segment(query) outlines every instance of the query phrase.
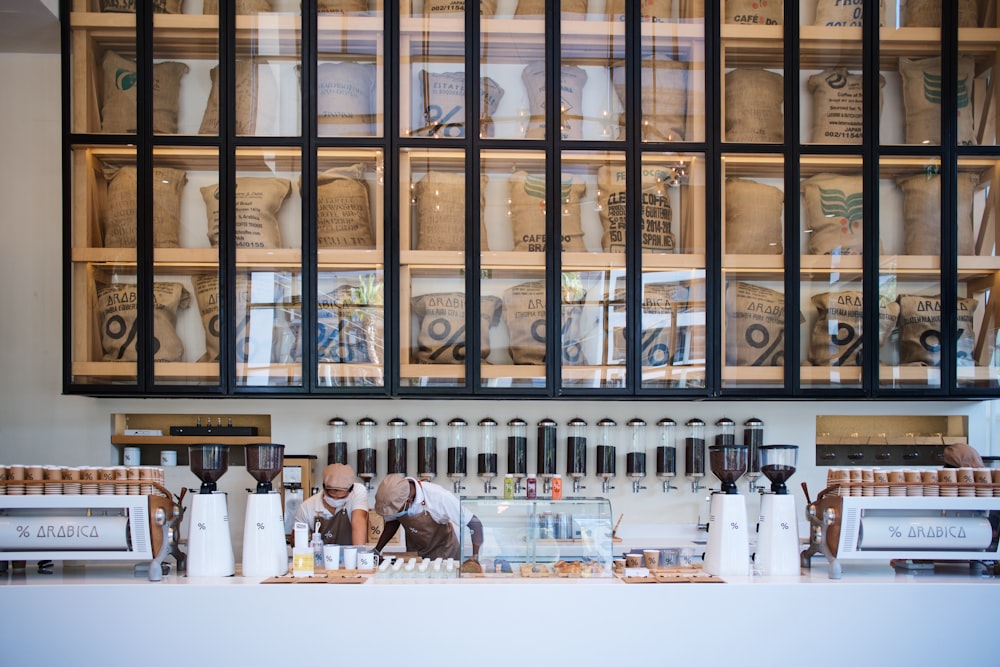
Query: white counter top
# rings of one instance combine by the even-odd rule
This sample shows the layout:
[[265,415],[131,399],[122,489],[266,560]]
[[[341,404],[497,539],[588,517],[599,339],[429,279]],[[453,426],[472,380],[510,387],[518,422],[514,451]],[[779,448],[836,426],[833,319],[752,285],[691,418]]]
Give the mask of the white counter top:
[[[5,611],[0,633],[5,665],[47,664],[47,637],[57,638],[61,645],[99,650],[103,665],[177,665],[179,649],[188,663],[198,654],[201,664],[286,664],[298,648],[303,659],[317,646],[336,646],[337,660],[352,659],[382,665],[401,659],[413,647],[420,647],[410,664],[510,665],[529,657],[557,657],[561,664],[617,664],[650,658],[653,665],[719,661],[720,640],[736,660],[755,655],[773,665],[837,665],[847,662],[895,666],[945,664],[996,666],[1000,658],[990,639],[1000,607],[1000,578],[973,576],[967,567],[949,567],[934,574],[897,574],[887,565],[847,565],[842,580],[829,580],[825,562],[814,558],[814,567],[796,578],[730,577],[725,584],[628,584],[614,578],[558,579],[369,580],[360,585],[299,583],[260,585],[260,578],[189,578],[172,573],[155,583],[133,575],[129,566],[87,563],[84,567],[65,567],[57,563],[51,576],[38,574],[33,563],[0,579],[0,606]],[[778,656],[764,654],[775,641],[781,648]]]

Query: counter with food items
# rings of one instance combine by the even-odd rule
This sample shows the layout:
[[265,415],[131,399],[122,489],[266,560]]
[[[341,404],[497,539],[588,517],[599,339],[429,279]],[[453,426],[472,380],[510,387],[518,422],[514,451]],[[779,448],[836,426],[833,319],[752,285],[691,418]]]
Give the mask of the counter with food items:
[[60,563],[46,576],[31,563],[0,578],[0,605],[5,611],[0,633],[4,665],[48,664],[52,641],[110,665],[175,665],[182,645],[184,658],[204,664],[290,664],[294,655],[315,655],[317,637],[325,647],[336,647],[336,659],[387,663],[386,646],[401,661],[406,654],[418,659],[411,664],[447,664],[475,656],[476,666],[558,658],[561,664],[694,664],[726,657],[778,665],[877,664],[908,665],[959,664],[965,667],[997,665],[996,647],[990,642],[1000,604],[1000,580],[971,572],[967,565],[938,568],[933,574],[897,574],[886,564],[851,563],[840,580],[830,580],[825,559],[816,557],[812,568],[794,577],[723,577],[719,586],[690,583],[631,585],[619,577],[481,577],[405,579],[366,573],[359,585],[262,585],[263,579],[244,577],[189,577],[173,572],[154,584],[120,563]]

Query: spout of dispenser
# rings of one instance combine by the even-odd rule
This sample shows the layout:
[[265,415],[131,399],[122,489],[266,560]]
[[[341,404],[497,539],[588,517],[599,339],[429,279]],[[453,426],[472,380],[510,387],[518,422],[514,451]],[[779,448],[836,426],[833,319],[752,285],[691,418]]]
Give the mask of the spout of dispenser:
[[639,493],[642,489],[646,489],[647,487],[641,485],[642,478],[635,478],[632,482],[632,487],[633,493]]

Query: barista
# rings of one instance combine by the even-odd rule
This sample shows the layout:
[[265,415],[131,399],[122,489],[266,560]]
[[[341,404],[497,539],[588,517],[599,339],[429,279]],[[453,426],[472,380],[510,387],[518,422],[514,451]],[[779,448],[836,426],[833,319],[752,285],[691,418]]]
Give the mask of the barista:
[[380,553],[385,544],[393,537],[400,526],[404,527],[407,550],[415,552],[424,559],[444,558],[459,558],[458,526],[463,522],[470,529],[472,544],[471,563],[477,563],[479,548],[483,541],[483,527],[477,516],[461,511],[459,498],[439,485],[396,475],[389,475],[379,484],[375,499],[375,511],[385,519],[385,528],[376,546],[376,552]]
[[357,545],[366,545],[368,533],[368,492],[364,485],[356,482],[354,470],[350,466],[343,464],[330,464],[323,471],[323,489],[305,500],[296,512],[295,521],[304,523],[321,534],[324,544]]

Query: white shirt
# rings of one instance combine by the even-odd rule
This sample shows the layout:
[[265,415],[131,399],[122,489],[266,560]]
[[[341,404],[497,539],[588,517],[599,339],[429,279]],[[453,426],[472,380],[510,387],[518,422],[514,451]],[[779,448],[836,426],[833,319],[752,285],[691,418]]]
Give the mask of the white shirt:
[[[416,492],[413,506],[422,506],[438,524],[450,522],[455,530],[456,536],[461,535],[460,525],[467,525],[473,515],[466,510],[463,510],[457,496],[441,486],[432,482],[425,482],[421,484],[412,478],[407,478],[413,481],[416,487]],[[427,503],[423,507],[421,503]]]
[[[310,534],[313,530],[317,516],[324,519],[332,517],[332,513],[323,501],[325,492],[321,490],[302,502],[295,515],[295,521],[305,523],[309,528]],[[364,485],[359,483],[354,483],[348,496],[345,508],[349,519],[355,510],[362,510],[367,512],[369,508],[368,501],[368,492]],[[326,501],[332,503],[332,498]]]

